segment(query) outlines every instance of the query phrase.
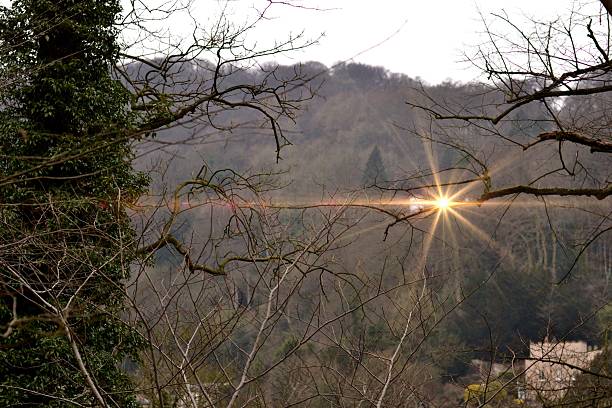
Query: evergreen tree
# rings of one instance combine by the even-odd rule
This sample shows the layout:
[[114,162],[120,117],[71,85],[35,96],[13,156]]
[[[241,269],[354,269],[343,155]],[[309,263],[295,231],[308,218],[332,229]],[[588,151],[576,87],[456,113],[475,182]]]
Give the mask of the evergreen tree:
[[385,170],[384,165],[378,146],[375,146],[369,156],[368,160],[366,164],[362,181],[362,185],[365,187],[369,187],[375,185],[375,184],[380,185],[384,182],[389,180],[387,174]]
[[125,210],[125,203],[139,196],[147,184],[146,177],[132,170],[130,148],[125,136],[129,132],[131,120],[127,105],[130,94],[111,75],[111,68],[118,58],[116,17],[120,10],[119,0],[14,0],[10,8],[0,7],[0,77],[12,82],[0,95],[0,286],[0,406],[135,406],[129,381],[118,366],[127,357],[136,358],[140,345],[134,329],[123,326],[118,317],[123,310],[124,283],[135,255],[134,233]]

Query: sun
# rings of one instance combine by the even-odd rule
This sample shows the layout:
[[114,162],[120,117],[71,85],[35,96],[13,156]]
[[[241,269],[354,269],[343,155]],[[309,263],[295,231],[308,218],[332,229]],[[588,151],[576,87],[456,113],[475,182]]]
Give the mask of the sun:
[[451,201],[449,198],[445,197],[439,197],[435,202],[436,207],[441,210],[445,210],[451,207]]

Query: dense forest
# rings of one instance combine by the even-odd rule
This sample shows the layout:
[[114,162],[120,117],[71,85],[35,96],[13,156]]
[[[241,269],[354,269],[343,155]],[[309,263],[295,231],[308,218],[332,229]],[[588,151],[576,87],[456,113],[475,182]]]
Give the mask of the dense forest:
[[[201,167],[238,169],[247,174],[262,174],[271,179],[270,189],[263,194],[268,202],[299,206],[334,200],[350,205],[351,200],[376,202],[393,191],[393,196],[412,197],[429,193],[423,188],[432,159],[438,169],[459,166],[464,158],[461,151],[420,138],[418,129],[429,126],[427,115],[405,103],[427,105],[427,96],[465,106],[482,104],[483,94],[496,98],[485,85],[449,83],[430,86],[378,67],[346,62],[330,68],[315,62],[290,66],[267,66],[279,81],[297,74],[313,79],[308,83],[316,92],[289,123],[288,143],[275,160],[273,132],[252,125],[224,134],[194,127],[172,129],[163,134],[161,146],[152,141],[140,148],[148,153],[138,161],[140,167],[161,176],[153,184],[167,188],[191,177]],[[595,215],[590,219],[579,210],[584,201],[548,202],[549,208],[535,199],[511,206],[469,208],[464,215],[479,233],[455,220],[448,220],[447,231],[433,231],[437,243],[429,251],[425,264],[434,298],[436,318],[423,346],[418,346],[418,357],[434,375],[439,388],[473,372],[473,359],[503,362],[528,355],[529,344],[548,338],[585,341],[594,346],[601,345],[605,323],[596,314],[609,302],[611,249],[606,239],[596,241],[580,254],[580,243],[600,220]],[[357,225],[355,234],[331,254],[333,266],[367,275],[370,281],[380,279],[379,285],[393,287],[406,274],[405,265],[420,261],[412,245],[422,245],[425,239],[408,232],[413,226],[395,226],[388,236],[386,228],[393,220],[355,208],[345,216]],[[382,300],[346,323],[355,338],[362,338],[365,353],[394,347],[394,329],[389,325],[388,300]],[[499,187],[522,182],[548,163],[546,153],[536,151],[508,163],[511,169],[495,179]],[[197,251],[201,251],[203,240],[198,231],[209,229],[209,219],[196,207],[182,215],[177,233]],[[528,139],[550,125],[531,107],[517,111],[507,125],[517,137]],[[515,147],[475,133],[470,142],[487,152],[491,161],[513,157]],[[297,236],[317,217],[289,207],[281,216]],[[158,253],[156,270],[162,277],[181,265],[183,256],[170,250]],[[222,127],[230,123],[251,123],[252,117],[226,113],[217,126]],[[256,296],[257,283],[244,283],[241,296]],[[240,81],[257,82],[264,73],[245,71]],[[481,186],[463,192],[462,200],[477,200]],[[290,328],[297,323],[288,318],[278,341],[291,336]],[[593,162],[590,171],[605,173],[610,162]],[[560,115],[573,115],[578,106],[559,105]],[[293,309],[308,308],[311,299],[294,300]],[[248,342],[249,332],[238,333],[235,342]],[[340,346],[322,348],[321,352],[336,354]],[[425,218],[417,227],[431,228],[431,219]],[[605,204],[594,202],[592,210],[605,210]],[[463,127],[453,127],[449,132],[466,133]],[[462,395],[456,389],[449,394]],[[164,194],[159,188],[153,194]]]

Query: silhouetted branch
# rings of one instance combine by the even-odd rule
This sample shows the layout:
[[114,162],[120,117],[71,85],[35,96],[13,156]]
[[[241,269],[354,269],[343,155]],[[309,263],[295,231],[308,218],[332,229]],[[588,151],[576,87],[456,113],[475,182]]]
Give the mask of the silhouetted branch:
[[566,131],[554,131],[538,134],[538,140],[524,147],[524,151],[532,146],[544,141],[556,140],[557,141],[566,141],[590,147],[591,153],[599,152],[606,153],[612,153],[612,143],[608,141],[600,139],[595,139],[584,136],[576,132]]
[[484,193],[479,199],[480,202],[511,195],[518,194],[527,194],[537,196],[591,196],[601,200],[605,199],[612,194],[612,185],[602,189],[592,188],[588,189],[554,188],[537,188],[525,185],[521,185],[497,190]]

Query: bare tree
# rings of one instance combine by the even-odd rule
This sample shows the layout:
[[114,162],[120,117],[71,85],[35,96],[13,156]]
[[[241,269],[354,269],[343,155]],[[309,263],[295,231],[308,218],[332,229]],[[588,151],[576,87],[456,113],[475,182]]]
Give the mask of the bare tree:
[[[53,5],[14,4],[15,11],[3,7],[2,29],[3,73],[9,75],[3,89],[27,90],[31,83],[39,85],[64,64],[81,62],[102,78],[99,83],[120,106],[109,110],[103,95],[95,100],[89,87],[78,93],[86,102],[74,97],[75,85],[37,118],[27,117],[3,135],[2,146],[41,145],[49,137],[49,148],[38,156],[5,154],[0,182],[5,192],[1,205],[3,238],[0,250],[3,348],[28,354],[20,339],[35,329],[34,341],[50,345],[68,346],[69,356],[43,362],[44,367],[64,373],[64,365],[75,368],[69,384],[48,392],[49,383],[25,385],[3,378],[0,393],[3,402],[41,400],[82,406],[85,400],[103,406],[119,406],[131,398],[116,390],[127,382],[116,376],[110,379],[104,363],[97,360],[101,352],[116,360],[134,354],[134,345],[148,339],[149,351],[156,345],[146,331],[139,340],[118,314],[135,291],[126,293],[125,283],[131,280],[133,261],[138,257],[147,262],[153,253],[169,245],[185,260],[189,274],[223,275],[232,263],[244,263],[273,272],[285,267],[282,282],[305,257],[321,252],[318,232],[306,244],[278,241],[278,236],[263,236],[268,216],[251,209],[251,200],[243,213],[230,216],[218,242],[208,241],[213,247],[211,267],[197,261],[188,243],[175,238],[173,227],[184,203],[178,200],[202,190],[233,208],[241,195],[255,201],[258,182],[232,171],[207,173],[204,168],[194,179],[181,182],[175,189],[167,220],[161,221],[160,233],[149,241],[148,220],[138,237],[129,225],[127,210],[138,202],[143,176],[130,172],[131,144],[153,136],[161,146],[178,142],[154,133],[177,126],[189,134],[188,124],[198,121],[219,132],[235,129],[227,112],[244,109],[254,113],[251,126],[268,128],[278,154],[287,141],[283,134],[282,120],[291,119],[298,102],[310,94],[295,90],[305,83],[299,71],[289,78],[276,78],[274,69],[262,69],[257,83],[241,82],[240,73],[259,66],[258,58],[292,50],[308,44],[292,37],[265,50],[253,51],[244,38],[255,25],[264,19],[269,5],[245,26],[234,27],[222,15],[211,33],[195,27],[192,44],[172,44],[151,56],[128,54],[137,44],[125,44],[121,62],[113,70],[113,77],[108,76],[108,61],[116,61],[115,28],[111,26],[119,5],[113,2],[104,5],[104,21],[88,20],[102,40],[83,35],[80,4],[67,3],[60,16],[53,16]],[[137,27],[147,37],[137,45],[163,44],[160,34],[147,26],[182,10],[188,12],[190,5],[162,4],[156,8],[134,1],[118,27]],[[105,342],[113,350],[95,349],[96,328],[90,323],[110,321],[117,330]],[[3,92],[3,115],[39,103],[35,97],[21,100]],[[191,340],[186,347],[180,340],[183,333],[175,332],[174,338],[182,359],[181,382],[188,387],[186,372]],[[146,323],[154,310],[136,307],[125,310],[126,316],[140,316],[139,325]],[[47,193],[18,203],[14,191],[28,191],[33,196],[38,189]],[[25,21],[26,31],[11,34],[13,17]],[[95,180],[108,188],[109,194],[96,184],[85,195],[87,180]],[[72,192],[64,196],[55,194],[51,187],[59,185]],[[170,331],[174,327],[162,311],[150,318],[164,319]],[[89,123],[103,117],[110,110],[110,123]],[[245,379],[235,392],[236,397],[244,387]],[[36,94],[45,101],[51,93]],[[246,247],[244,254],[231,245]],[[323,229],[336,225],[332,218]],[[266,318],[259,337],[265,336]],[[3,373],[12,362],[3,362]],[[218,255],[222,249],[234,255]],[[57,169],[70,168],[67,174]],[[110,344],[119,336],[119,344]],[[100,50],[90,50],[101,43]]]
[[[556,285],[578,276],[588,285],[585,269],[578,264],[586,254],[601,261],[603,273],[609,276],[607,238],[612,228],[608,200],[612,194],[611,173],[612,136],[610,132],[611,70],[610,55],[610,3],[603,1],[575,5],[566,18],[518,23],[503,12],[484,18],[486,41],[467,59],[482,70],[488,82],[455,86],[456,93],[450,96],[435,88],[420,87],[419,97],[407,102],[409,106],[427,114],[430,120],[401,128],[421,140],[430,156],[430,167],[387,186],[379,186],[384,190],[416,193],[427,189],[434,190],[433,195],[447,199],[449,215],[462,225],[471,216],[493,214],[491,229],[480,228],[481,237],[488,235],[488,244],[508,254],[507,263],[523,269],[539,257],[537,273],[549,273],[548,279]],[[492,394],[485,389],[493,381],[491,364],[481,383],[466,389],[466,395],[478,395],[480,407],[510,389],[528,368],[515,370],[506,380],[496,383]],[[595,320],[595,314],[582,315],[574,326],[556,334],[560,338],[571,337],[579,327]],[[603,402],[608,391],[604,379],[592,373],[582,373],[600,386],[596,393]],[[526,234],[524,247],[504,234]],[[557,395],[554,404],[581,403],[564,401]],[[513,259],[516,253],[529,255],[529,259]],[[601,306],[609,302],[609,292],[605,291]],[[503,227],[508,222],[514,226],[512,232]],[[551,300],[556,288],[550,287]],[[456,281],[460,287],[462,279],[458,276]],[[540,226],[531,225],[535,219]],[[604,354],[608,346],[603,342]],[[591,370],[581,365],[580,370]]]
[[486,34],[490,42],[481,45],[469,60],[480,69],[489,81],[485,84],[470,84],[457,90],[470,98],[468,103],[461,95],[448,98],[428,93],[423,87],[420,101],[408,101],[408,105],[428,113],[431,119],[430,125],[415,127],[409,130],[428,145],[435,146],[433,155],[449,154],[450,162],[435,166],[429,175],[425,174],[421,183],[415,181],[399,190],[417,190],[426,184],[440,185],[459,202],[466,198],[479,205],[501,199],[509,206],[513,203],[517,206],[533,197],[547,208],[572,207],[589,219],[590,232],[576,241],[579,256],[597,239],[610,233],[610,214],[604,201],[612,194],[609,169],[612,140],[609,132],[610,76],[612,66],[609,59],[610,30],[607,24],[612,17],[596,1],[583,6],[576,5],[567,18],[549,22],[531,21],[532,29],[526,29],[502,13],[491,16],[498,25],[494,31],[485,20]]

